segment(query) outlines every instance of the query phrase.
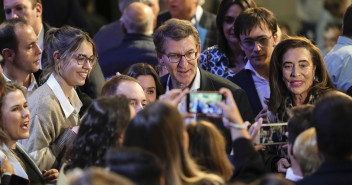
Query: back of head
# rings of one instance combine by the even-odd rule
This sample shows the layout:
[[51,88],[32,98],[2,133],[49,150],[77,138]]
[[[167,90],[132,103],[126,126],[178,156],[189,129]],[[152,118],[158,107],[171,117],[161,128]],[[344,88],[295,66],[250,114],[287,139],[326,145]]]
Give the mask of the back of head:
[[319,151],[323,154],[325,158],[330,159],[346,159],[352,157],[352,136],[351,132],[352,128],[352,98],[345,94],[341,92],[336,91],[332,91],[325,94],[316,104],[316,106],[313,112],[313,121],[315,125],[317,135],[318,145]]
[[106,151],[111,147],[121,146],[124,133],[130,120],[130,112],[129,99],[123,95],[116,96],[104,97],[96,100],[91,104],[81,122],[78,134],[72,145],[72,147],[67,154],[67,160],[68,162],[67,169],[71,169],[77,167],[82,168],[86,168],[90,166],[105,166],[105,162],[104,159]]
[[299,165],[304,177],[308,176],[315,172],[321,164],[321,160],[319,156],[319,153],[316,141],[316,133],[315,128],[311,128],[301,133],[296,139],[295,143],[293,147],[293,153],[295,158]]
[[106,159],[107,168],[111,171],[124,176],[130,179],[138,185],[160,185],[160,179],[162,178],[163,172],[162,166],[158,158],[151,153],[138,148],[132,148],[122,147],[124,148],[111,149],[107,152]]
[[69,26],[64,26],[60,28],[52,28],[46,32],[45,39],[45,49],[47,53],[47,62],[48,64],[44,70],[43,75],[44,79],[48,77],[51,73],[55,71],[55,67],[54,52],[58,51],[60,55],[60,59],[63,59],[67,57],[71,56],[72,52],[76,51],[85,40],[92,45],[93,51],[93,55],[97,57],[97,53],[95,45],[89,34],[85,32],[80,29]]
[[277,31],[277,20],[274,14],[269,10],[265,8],[261,7],[258,7],[254,8],[250,8],[241,13],[237,18],[234,25],[234,29],[235,35],[238,40],[240,40],[240,36],[241,34],[245,35],[249,35],[249,34],[254,27],[259,26],[262,30],[267,29],[271,31],[274,35]]
[[124,185],[135,185],[130,180],[120,175],[108,172],[105,170],[101,168],[90,168],[86,170],[85,170],[82,176],[70,183],[70,185],[117,185],[115,184]]
[[4,51],[3,50],[3,49],[8,48],[17,52],[18,48],[18,40],[16,36],[15,30],[17,26],[23,27],[24,25],[28,25],[26,21],[22,19],[18,18],[16,19],[11,19],[3,22],[0,26],[0,52]]
[[177,41],[186,38],[192,35],[195,41],[197,47],[198,46],[200,45],[200,39],[199,34],[197,30],[191,22],[189,21],[172,18],[165,22],[159,27],[156,29],[153,35],[153,39],[156,49],[157,53],[164,53],[164,43],[166,39],[171,39]]
[[147,5],[151,3],[151,2],[155,2],[155,0],[119,0],[119,8],[120,12],[124,12],[125,8],[131,4],[135,2],[139,2],[143,3]]
[[102,89],[101,96],[110,96],[115,95],[117,94],[117,90],[119,86],[119,84],[123,81],[130,81],[138,83],[138,81],[134,78],[126,75],[122,75],[120,74],[115,76],[114,76],[106,81],[103,86]]
[[124,28],[126,29],[127,33],[133,33],[151,35],[153,32],[154,15],[151,8],[147,5],[139,2],[134,2],[128,6],[124,9],[123,14],[120,20],[123,24]]
[[187,125],[186,129],[188,133],[189,137],[189,152],[191,156],[197,163],[201,167],[203,171],[211,172],[223,177],[223,178],[227,180],[231,179],[233,167],[227,157],[226,151],[225,149],[226,145],[225,140],[223,136],[220,132],[212,123],[204,121],[199,121]]
[[343,22],[343,35],[348,37],[352,37],[352,3],[347,9],[344,15]]
[[303,105],[292,108],[290,112],[290,118],[288,122],[288,139],[289,143],[293,145],[297,136],[305,130],[313,126],[312,119],[312,114],[314,107],[314,105],[308,104],[304,105]]

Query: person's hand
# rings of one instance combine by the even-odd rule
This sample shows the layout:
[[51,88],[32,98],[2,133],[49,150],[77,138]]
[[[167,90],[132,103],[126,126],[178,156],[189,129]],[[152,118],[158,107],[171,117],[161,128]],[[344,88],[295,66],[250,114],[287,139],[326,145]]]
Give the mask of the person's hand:
[[222,108],[223,112],[223,116],[233,123],[242,124],[243,124],[243,120],[240,113],[236,103],[234,99],[233,98],[232,92],[228,89],[226,88],[221,88],[219,91],[219,93],[225,96],[225,103],[220,102],[218,105]]
[[250,126],[249,131],[250,137],[253,142],[255,142],[255,141],[257,134],[258,134],[263,122],[263,119],[261,118],[259,118],[259,120]]
[[263,108],[258,114],[255,118],[256,123],[260,118],[263,118],[263,123],[268,123],[268,118],[269,112],[267,108]]
[[182,91],[181,89],[174,89],[167,92],[159,97],[159,100],[169,103],[175,106],[177,106],[182,100],[189,92],[189,89],[187,88]]
[[286,158],[282,158],[276,163],[277,169],[277,171],[281,173],[286,173],[287,169],[291,166],[289,162],[288,162]]
[[58,170],[56,169],[51,169],[49,170],[44,170],[42,171],[44,180],[46,181],[44,182],[52,183],[57,181],[59,174]]
[[14,174],[14,170],[13,166],[7,159],[3,158],[1,158],[1,165],[0,169],[1,167],[1,171],[2,175],[4,173],[9,173]]

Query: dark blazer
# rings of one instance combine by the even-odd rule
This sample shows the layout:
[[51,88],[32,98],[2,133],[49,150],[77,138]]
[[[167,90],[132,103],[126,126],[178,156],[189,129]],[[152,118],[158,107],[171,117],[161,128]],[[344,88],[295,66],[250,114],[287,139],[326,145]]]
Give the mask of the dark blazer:
[[[253,123],[254,119],[248,100],[246,93],[239,87],[237,85],[226,79],[208,72],[202,69],[198,69],[200,70],[200,86],[199,91],[219,91],[223,87],[228,88],[232,93],[238,107],[243,120]],[[215,119],[202,117],[198,117],[198,118],[207,120],[213,123],[223,133],[225,138],[227,142],[226,148],[228,154],[231,150],[231,136],[229,130],[225,128],[221,119]],[[166,89],[167,80],[170,75],[166,75],[161,78],[161,82],[164,88]]]
[[251,75],[251,71],[246,69],[242,69],[241,71],[229,80],[233,82],[243,89],[246,93],[249,99],[249,102],[251,106],[254,116],[258,115],[258,114],[263,108],[257,91],[252,77]]
[[149,64],[155,67],[158,63],[157,57],[153,40],[152,36],[139,34],[126,34],[122,42],[119,46],[112,48],[104,53],[100,54],[100,64],[105,77],[109,77],[114,75],[118,72],[122,73],[130,66],[137,63],[144,62]]
[[351,185],[352,183],[352,161],[350,160],[341,160],[331,161],[327,160],[320,166],[316,172],[309,176],[296,183],[298,185],[330,185],[334,184],[339,185]]
[[124,34],[121,28],[120,24],[121,24],[120,20],[118,20],[116,21],[111,23],[101,28],[95,35],[93,39],[96,45],[97,51],[99,56],[112,48],[116,47],[120,45],[124,37]]
[[[213,14],[205,10],[204,10],[200,20],[199,22],[199,26],[206,29],[207,31],[206,39],[205,39],[203,47],[203,50],[207,48],[217,44],[217,36],[216,19],[216,15]],[[172,17],[169,11],[165,11],[165,12],[160,13],[157,18],[157,27],[158,27],[166,21],[172,18]]]

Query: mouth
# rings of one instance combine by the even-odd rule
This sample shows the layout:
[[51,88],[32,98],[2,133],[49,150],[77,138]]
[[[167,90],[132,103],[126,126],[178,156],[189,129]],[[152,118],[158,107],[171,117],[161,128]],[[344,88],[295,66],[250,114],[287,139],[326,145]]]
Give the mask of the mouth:
[[291,86],[296,87],[298,87],[302,85],[303,83],[304,82],[300,80],[296,80],[294,81],[290,81]]
[[183,74],[185,74],[189,72],[191,70],[179,70],[178,73]]
[[22,124],[20,126],[21,129],[28,130],[29,126],[29,121],[27,121]]
[[81,72],[80,71],[79,76],[85,79],[88,75],[88,72]]

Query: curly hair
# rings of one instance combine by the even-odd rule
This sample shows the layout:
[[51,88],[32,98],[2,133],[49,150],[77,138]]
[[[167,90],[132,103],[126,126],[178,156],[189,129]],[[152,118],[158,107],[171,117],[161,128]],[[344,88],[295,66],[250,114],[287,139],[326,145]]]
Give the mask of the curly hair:
[[65,160],[68,164],[64,170],[76,168],[76,167],[84,169],[91,166],[96,166],[105,167],[105,155],[108,149],[113,146],[119,146],[118,139],[122,137],[127,127],[130,120],[130,112],[129,99],[123,95],[115,96],[103,97],[96,100],[91,104],[82,120],[77,136],[70,149],[66,155]]

